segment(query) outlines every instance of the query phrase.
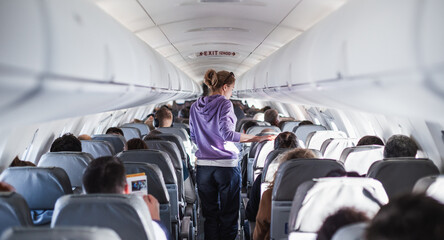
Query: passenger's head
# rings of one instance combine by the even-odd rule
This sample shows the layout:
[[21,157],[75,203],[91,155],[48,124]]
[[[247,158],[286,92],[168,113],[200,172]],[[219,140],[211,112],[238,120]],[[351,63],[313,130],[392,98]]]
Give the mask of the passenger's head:
[[388,139],[384,149],[384,158],[408,157],[415,157],[417,152],[418,148],[416,144],[410,137],[403,135],[393,135]]
[[148,149],[148,147],[147,145],[142,139],[138,138],[135,138],[131,139],[125,143],[124,148],[125,151],[130,150],[147,149]]
[[225,96],[226,99],[229,99],[231,97],[232,91],[234,87],[235,79],[233,72],[223,71],[216,72],[215,70],[211,69],[209,69],[205,74],[204,78],[204,82],[211,90],[214,94],[219,94]]
[[156,118],[158,122],[158,126],[156,127],[171,127],[171,126],[173,122],[173,115],[171,111],[171,110],[166,107],[162,107],[156,111],[155,116],[155,120]]
[[90,136],[86,134],[81,134],[83,135],[79,135],[78,138],[80,140],[91,140],[92,139],[91,136]]
[[415,240],[422,239],[433,240],[444,239],[444,206],[434,199],[423,195],[414,195],[410,194],[391,199],[387,205],[382,206],[378,213],[374,217],[366,231],[366,240]]
[[187,108],[182,108],[178,113],[178,117],[184,119],[188,119],[189,117],[189,112],[190,108],[186,107]]
[[278,126],[279,124],[280,118],[279,120],[279,115],[277,111],[278,110],[273,109],[269,109],[264,112],[264,121],[269,123],[274,126]]
[[254,126],[258,126],[258,123],[255,121],[248,121],[244,123],[243,128],[244,133],[246,133],[249,128]]
[[56,139],[52,144],[50,150],[50,152],[73,151],[76,152],[81,152],[82,150],[81,142],[74,135],[70,133],[67,133],[62,136]]
[[107,129],[106,134],[111,134],[124,136],[124,135],[123,131],[119,128],[115,127],[111,127]]
[[23,161],[18,158],[18,156],[16,156],[13,160],[11,164],[10,163],[10,167],[14,167],[27,166],[36,166],[35,164],[29,161]]
[[308,120],[303,120],[305,121],[301,121],[298,126],[309,125],[313,125],[313,122]]
[[336,231],[345,226],[348,225],[361,222],[365,222],[370,220],[365,213],[357,210],[353,208],[346,207],[339,210],[326,218],[317,233],[317,240],[331,240]]
[[291,132],[283,132],[278,135],[277,136],[274,143],[274,149],[285,148],[294,148],[298,147],[297,138],[295,134]]
[[83,178],[83,186],[86,193],[123,193],[125,190],[126,182],[125,169],[123,163],[116,157],[106,156],[108,157],[101,157],[94,160],[89,164],[84,173]]
[[5,182],[0,182],[0,192],[14,192],[16,191],[14,187],[11,185]]
[[384,144],[382,140],[379,137],[375,136],[367,135],[363,137],[358,141],[358,142],[356,146],[373,145],[379,145],[384,146]]
[[359,175],[360,174],[354,171],[347,172],[347,171],[339,169],[331,171],[328,173],[327,173],[326,177],[361,177],[363,176]]

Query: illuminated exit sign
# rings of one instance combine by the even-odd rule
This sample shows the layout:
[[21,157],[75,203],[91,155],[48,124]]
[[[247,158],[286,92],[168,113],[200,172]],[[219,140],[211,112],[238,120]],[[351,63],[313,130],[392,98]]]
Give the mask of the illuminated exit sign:
[[238,54],[236,52],[226,51],[200,51],[202,52],[198,52],[194,55],[197,57],[234,57]]

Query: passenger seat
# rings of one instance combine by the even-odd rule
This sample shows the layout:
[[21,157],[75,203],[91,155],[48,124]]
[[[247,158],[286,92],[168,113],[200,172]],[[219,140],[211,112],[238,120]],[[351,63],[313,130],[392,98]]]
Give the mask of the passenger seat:
[[128,141],[134,138],[142,138],[142,137],[141,133],[139,129],[134,127],[120,127],[124,134],[125,140]]
[[305,125],[299,126],[299,125],[295,127],[294,126],[293,132],[296,136],[299,142],[299,144],[301,147],[305,147],[306,145],[306,141],[309,134],[316,131],[322,131],[327,130],[326,127],[325,127],[321,125]]
[[383,159],[384,146],[376,145],[368,145],[364,146],[349,147],[344,149],[339,159],[339,161],[343,163],[345,168],[348,172],[354,171],[362,175],[367,173],[371,165],[375,162]]
[[123,151],[124,147],[126,141],[124,137],[120,135],[112,134],[98,134],[92,136],[92,140],[101,140],[109,142],[113,147],[114,148],[114,152],[117,153]]
[[23,197],[19,194],[15,192],[0,192],[0,237],[4,231],[10,227],[16,227],[20,226],[29,227],[34,225],[31,219],[30,212],[28,205]]
[[107,141],[101,140],[81,140],[82,151],[88,153],[92,155],[94,159],[101,157],[107,156],[111,156],[115,155],[115,151],[113,146],[112,145],[112,144]]
[[111,229],[107,228],[89,227],[67,227],[45,228],[31,227],[33,228],[25,228],[22,227],[18,228],[12,228],[6,231],[4,235],[1,238],[1,240],[24,240],[28,239],[39,240],[101,240],[121,240],[117,233]]

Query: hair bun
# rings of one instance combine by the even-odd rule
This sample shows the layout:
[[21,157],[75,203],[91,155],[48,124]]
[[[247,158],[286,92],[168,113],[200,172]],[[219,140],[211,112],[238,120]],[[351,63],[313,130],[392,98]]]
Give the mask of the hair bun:
[[217,73],[214,69],[210,69],[206,72],[204,81],[206,85],[212,89],[216,86],[217,86],[218,82]]

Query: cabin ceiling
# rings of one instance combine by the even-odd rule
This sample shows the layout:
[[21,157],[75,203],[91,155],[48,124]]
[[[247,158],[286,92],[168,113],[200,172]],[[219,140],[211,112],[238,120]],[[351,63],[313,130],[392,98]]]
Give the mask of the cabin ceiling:
[[212,68],[231,71],[239,76],[308,29],[344,4],[348,0],[282,0],[276,1],[252,0],[109,0],[92,0],[101,8],[119,22],[183,71],[197,82],[201,81],[206,70]]

